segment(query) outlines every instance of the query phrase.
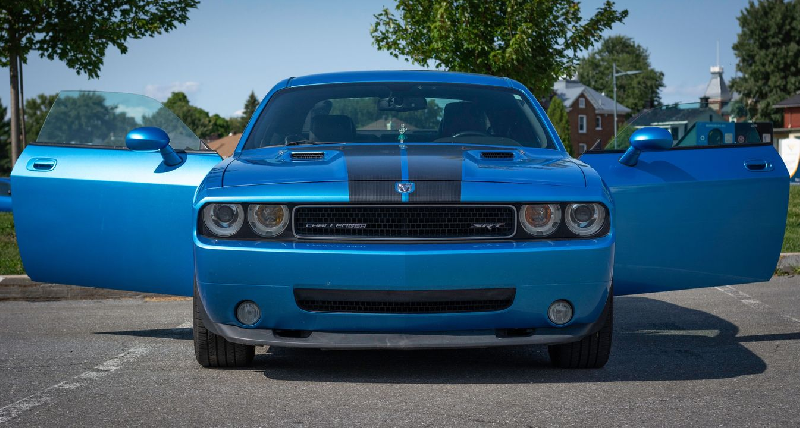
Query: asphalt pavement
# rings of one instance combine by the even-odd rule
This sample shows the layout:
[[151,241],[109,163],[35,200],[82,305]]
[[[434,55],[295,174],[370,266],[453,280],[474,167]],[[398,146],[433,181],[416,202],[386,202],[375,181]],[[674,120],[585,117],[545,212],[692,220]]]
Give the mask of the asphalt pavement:
[[800,426],[800,277],[778,277],[767,283],[624,297],[616,299],[614,342],[611,360],[603,370],[561,370],[550,367],[545,347],[530,347],[433,351],[332,351],[259,348],[253,368],[234,370],[202,369],[194,360],[190,322],[191,301],[140,299],[38,302],[0,302],[0,425],[18,426],[162,426],[166,425],[217,426],[538,426],[569,425],[612,426]]

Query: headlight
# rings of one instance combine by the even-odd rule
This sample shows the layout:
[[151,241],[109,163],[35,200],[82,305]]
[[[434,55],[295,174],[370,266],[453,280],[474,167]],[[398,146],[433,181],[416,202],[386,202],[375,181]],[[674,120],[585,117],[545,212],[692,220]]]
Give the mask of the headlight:
[[602,205],[595,203],[578,203],[568,205],[566,211],[566,223],[570,231],[579,236],[584,237],[596,234],[604,225],[606,213]]
[[248,221],[253,231],[260,236],[265,237],[272,237],[278,235],[284,231],[289,222],[289,211],[287,206],[283,205],[265,205],[253,204],[248,207]]
[[560,206],[557,204],[539,204],[535,205],[522,205],[519,216],[521,224],[528,233],[535,236],[547,236],[553,233],[558,227],[561,222],[562,215]]
[[244,219],[243,207],[239,204],[209,204],[203,208],[203,224],[215,235],[221,237],[229,237],[237,233],[243,225]]

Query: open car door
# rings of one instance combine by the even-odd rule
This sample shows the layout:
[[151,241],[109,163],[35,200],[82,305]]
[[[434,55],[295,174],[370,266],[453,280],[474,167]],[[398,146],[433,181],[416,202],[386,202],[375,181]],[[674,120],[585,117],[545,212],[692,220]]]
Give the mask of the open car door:
[[[714,126],[687,125],[688,132],[670,149],[661,151],[643,151],[633,167],[619,163],[623,150],[603,150],[588,152],[579,159],[596,170],[609,188],[614,202],[614,226],[617,234],[613,277],[615,295],[634,294],[765,281],[774,273],[782,245],[787,215],[789,184],[788,172],[781,158],[771,144],[771,126],[761,138],[737,139],[735,128],[742,124],[716,122]],[[684,135],[672,129],[673,137]],[[709,132],[714,134],[710,143]]]
[[[153,99],[139,95],[115,93],[71,91],[60,93],[52,107],[35,143],[28,145],[16,163],[11,175],[14,198],[13,210],[18,244],[26,273],[35,281],[191,296],[193,284],[193,218],[192,203],[197,187],[220,158],[215,152],[200,150],[201,142],[172,112]],[[159,127],[166,132],[181,161],[178,165],[168,166],[159,151],[132,151],[125,146],[125,138],[128,131],[141,126]]]

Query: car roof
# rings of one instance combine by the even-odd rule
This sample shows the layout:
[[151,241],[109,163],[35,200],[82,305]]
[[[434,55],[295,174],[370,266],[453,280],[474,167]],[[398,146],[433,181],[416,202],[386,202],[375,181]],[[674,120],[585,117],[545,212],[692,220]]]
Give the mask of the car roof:
[[287,86],[292,87],[323,84],[343,83],[378,82],[413,82],[436,83],[454,83],[509,87],[508,78],[477,74],[427,70],[410,70],[406,71],[390,70],[382,71],[354,71],[317,74],[291,78]]

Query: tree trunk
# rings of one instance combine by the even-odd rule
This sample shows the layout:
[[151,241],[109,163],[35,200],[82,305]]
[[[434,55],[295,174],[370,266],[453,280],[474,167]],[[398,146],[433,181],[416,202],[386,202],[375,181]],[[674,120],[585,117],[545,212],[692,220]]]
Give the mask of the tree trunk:
[[13,167],[19,154],[18,150],[20,133],[19,126],[19,83],[17,71],[18,60],[16,52],[12,49],[9,56],[10,86],[10,114],[11,118],[10,129],[10,144],[11,166]]
[[21,138],[20,153],[24,150],[28,143],[27,136],[25,109],[24,84],[23,75],[23,61],[21,57],[18,57],[18,73],[20,101],[20,107],[21,118],[20,122],[21,132]]

